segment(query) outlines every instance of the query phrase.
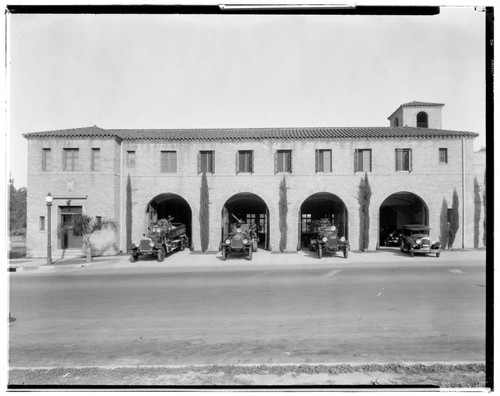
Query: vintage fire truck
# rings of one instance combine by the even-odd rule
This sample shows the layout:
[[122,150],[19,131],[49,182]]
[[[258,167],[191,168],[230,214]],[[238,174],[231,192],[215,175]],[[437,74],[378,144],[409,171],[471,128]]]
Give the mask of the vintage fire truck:
[[186,234],[186,225],[179,223],[173,223],[173,217],[169,217],[166,219],[161,219],[155,224],[152,227],[147,234],[143,234],[143,238],[130,249],[129,252],[131,262],[136,262],[139,256],[146,255],[156,256],[157,260],[161,263],[164,259],[166,254],[176,250],[184,250],[189,244],[189,240]]
[[222,252],[222,259],[225,260],[230,253],[246,254],[248,260],[252,260],[252,256],[253,252],[257,252],[258,246],[258,238],[255,224],[247,224],[242,221],[233,215],[238,222],[231,225],[231,231],[220,244],[220,249]]
[[338,251],[342,251],[344,258],[347,258],[350,247],[349,243],[343,236],[339,238],[337,228],[327,219],[322,219],[315,222],[313,225],[315,231],[315,235],[311,238],[309,250],[313,251],[317,251],[318,258],[322,258],[324,252],[330,252],[335,254]]

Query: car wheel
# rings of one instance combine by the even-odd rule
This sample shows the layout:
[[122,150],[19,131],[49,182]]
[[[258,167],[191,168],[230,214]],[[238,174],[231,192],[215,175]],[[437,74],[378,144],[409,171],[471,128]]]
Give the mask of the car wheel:
[[258,246],[256,242],[255,242],[252,247],[253,252],[257,252],[258,248]]
[[404,252],[405,251],[404,246],[404,242],[401,242],[400,248],[401,252]]
[[227,257],[227,253],[224,249],[222,252],[222,260],[225,261],[226,261]]
[[414,257],[414,251],[412,250],[410,250],[410,253],[411,257]]
[[436,257],[439,258],[440,257],[440,253],[436,253]]
[[136,262],[138,258],[139,257],[133,254],[130,254],[129,259],[130,262]]
[[388,247],[387,246],[389,245],[387,240],[384,241],[384,246]]
[[253,249],[251,248],[250,247],[248,251],[248,255],[247,259],[251,261],[252,259],[252,255]]
[[345,247],[343,252],[344,258],[348,258],[348,249],[349,248]]
[[317,250],[318,252],[318,258],[321,259],[322,257],[322,252],[323,254],[321,246],[318,246]]
[[184,251],[185,249],[185,242],[184,238],[181,238],[180,245],[180,251]]
[[159,262],[163,262],[165,257],[165,251],[163,247],[162,248],[158,250],[157,257],[157,261]]

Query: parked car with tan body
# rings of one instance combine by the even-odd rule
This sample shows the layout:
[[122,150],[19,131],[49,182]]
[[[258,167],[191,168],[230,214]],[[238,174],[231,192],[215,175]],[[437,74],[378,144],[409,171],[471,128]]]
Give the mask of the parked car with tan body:
[[432,241],[429,235],[430,229],[427,225],[413,224],[403,226],[400,248],[402,252],[409,252],[412,257],[415,253],[420,254],[426,254],[430,253],[435,254],[439,258],[441,250],[440,241]]

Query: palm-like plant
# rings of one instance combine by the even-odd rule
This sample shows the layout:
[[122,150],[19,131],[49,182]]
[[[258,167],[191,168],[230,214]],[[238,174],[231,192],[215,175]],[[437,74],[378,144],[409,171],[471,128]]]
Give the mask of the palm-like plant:
[[84,250],[86,254],[87,262],[92,262],[91,245],[91,238],[94,233],[102,229],[107,229],[116,230],[117,222],[112,219],[99,219],[95,217],[91,217],[85,214],[79,214],[74,217],[72,223],[61,223],[61,232],[67,231],[71,229],[74,235],[83,237],[84,246]]

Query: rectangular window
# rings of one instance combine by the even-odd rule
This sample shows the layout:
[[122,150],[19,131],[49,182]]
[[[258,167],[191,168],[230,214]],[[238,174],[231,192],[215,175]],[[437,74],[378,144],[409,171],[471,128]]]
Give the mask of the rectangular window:
[[131,166],[131,167],[135,166],[136,162],[136,152],[134,151],[127,151],[127,157],[126,161],[127,166]]
[[45,229],[45,216],[40,216],[39,219],[39,230],[44,231]]
[[43,148],[42,151],[42,171],[50,171],[51,169],[52,157],[50,148]]
[[161,173],[176,173],[177,171],[177,152],[175,151],[161,151]]
[[246,223],[249,224],[256,224],[256,214],[246,214]]
[[292,171],[292,151],[290,150],[279,150],[276,152],[275,163],[275,173],[280,172],[284,172],[291,173]]
[[442,163],[448,163],[448,152],[447,148],[439,148],[439,162]]
[[211,173],[215,173],[215,162],[214,164],[215,156],[214,151],[200,151],[198,157],[198,173],[204,173],[202,172]]
[[76,149],[73,148],[69,149],[63,149],[63,170],[66,171],[77,171],[79,168],[79,149]]
[[411,154],[411,149],[397,149],[395,150],[396,156],[396,171],[410,171],[412,170],[411,161],[412,163]]
[[370,149],[356,149],[354,158],[355,162],[354,169],[355,172],[371,172],[372,170],[372,150]]
[[312,231],[311,228],[312,221],[311,214],[302,214],[301,217],[301,228],[303,233],[310,232]]
[[94,171],[100,171],[100,148],[92,148],[91,155],[91,170]]
[[96,228],[97,230],[101,230],[102,228],[102,216],[96,216]]
[[252,173],[253,171],[253,151],[247,151],[238,151],[237,158],[237,173]]
[[330,150],[316,150],[316,172],[332,172],[332,151]]

